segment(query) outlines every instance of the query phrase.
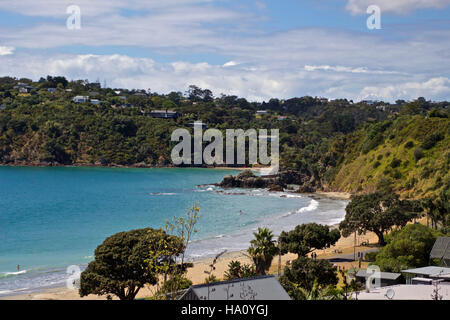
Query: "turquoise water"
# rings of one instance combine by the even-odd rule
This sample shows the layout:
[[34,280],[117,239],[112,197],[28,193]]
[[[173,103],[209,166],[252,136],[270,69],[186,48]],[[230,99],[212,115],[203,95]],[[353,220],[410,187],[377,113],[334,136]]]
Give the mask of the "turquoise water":
[[[222,250],[238,250],[246,248],[254,230],[259,226],[270,226],[276,233],[293,228],[296,224],[314,221],[331,224],[342,220],[345,202],[328,200],[316,201],[304,196],[269,192],[262,190],[221,190],[212,186],[196,187],[201,185],[219,182],[225,175],[237,173],[230,170],[188,169],[67,168],[0,167],[0,295],[25,292],[64,284],[67,275],[65,271],[67,266],[75,264],[84,267],[93,257],[93,251],[106,237],[117,232],[146,227],[158,228],[164,225],[164,219],[183,215],[195,202],[199,202],[201,218],[197,226],[198,232],[188,251],[190,258],[210,256]],[[22,272],[17,273],[16,267],[19,263]]]

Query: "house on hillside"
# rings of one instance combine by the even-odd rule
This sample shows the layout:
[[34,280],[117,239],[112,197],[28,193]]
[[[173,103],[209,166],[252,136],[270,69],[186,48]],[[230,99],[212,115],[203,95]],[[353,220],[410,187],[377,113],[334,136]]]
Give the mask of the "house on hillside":
[[149,115],[150,116],[154,118],[155,118],[174,119],[178,117],[178,113],[176,111],[166,110],[154,110],[150,112]]
[[56,92],[56,88],[48,88],[47,91],[51,93],[55,93]]
[[89,101],[89,97],[87,96],[75,96],[72,100],[73,102],[78,103],[85,103]]
[[200,285],[196,285],[192,286],[181,296],[180,300],[232,300],[236,301],[255,300],[291,300],[287,293],[278,281],[275,276],[260,276],[256,277],[232,280]]
[[188,126],[193,127],[201,127],[202,130],[203,128],[203,130],[207,128],[207,124],[202,122],[203,121],[197,121],[189,123],[188,122]]
[[99,105],[101,101],[97,99],[90,99],[90,102],[95,105]]

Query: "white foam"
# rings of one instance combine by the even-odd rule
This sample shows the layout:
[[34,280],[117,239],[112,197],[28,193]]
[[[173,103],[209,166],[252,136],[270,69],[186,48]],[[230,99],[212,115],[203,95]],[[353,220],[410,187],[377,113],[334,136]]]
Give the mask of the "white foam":
[[4,277],[19,275],[24,274],[28,271],[26,270],[21,270],[23,271],[11,272],[5,272],[3,273]]

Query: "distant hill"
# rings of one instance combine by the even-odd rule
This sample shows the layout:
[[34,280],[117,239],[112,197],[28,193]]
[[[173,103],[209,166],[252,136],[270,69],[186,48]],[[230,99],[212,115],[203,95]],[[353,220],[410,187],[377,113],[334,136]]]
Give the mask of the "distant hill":
[[298,171],[304,191],[325,190],[359,192],[372,191],[381,180],[390,180],[398,192],[407,197],[424,197],[450,188],[449,171],[449,102],[432,102],[422,98],[409,102],[400,100],[393,104],[380,101],[367,101],[355,102],[344,99],[331,100],[309,96],[284,100],[274,99],[260,103],[233,96],[214,97],[211,90],[190,86],[186,93],[174,92],[163,94],[142,90],[101,88],[100,83],[90,83],[85,80],[68,81],[63,77],[48,77],[36,81],[6,77],[0,78],[0,164],[17,165],[56,165],[137,166],[142,167],[171,166],[171,150],[175,144],[169,140],[173,130],[180,127],[192,130],[191,122],[201,120],[208,128],[225,129],[279,129],[280,135],[281,169]]

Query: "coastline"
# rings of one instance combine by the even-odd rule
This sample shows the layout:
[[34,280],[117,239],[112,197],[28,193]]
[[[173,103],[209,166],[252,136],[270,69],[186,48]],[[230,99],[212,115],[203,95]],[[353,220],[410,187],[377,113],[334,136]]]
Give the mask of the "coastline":
[[[23,294],[0,297],[0,300],[106,300],[106,296],[101,296],[91,295],[81,298],[78,294],[78,290],[71,290],[65,287],[56,287],[32,293]],[[245,251],[237,251],[235,252],[228,252],[218,259],[215,270],[213,274],[220,279],[223,280],[223,275],[228,265],[232,260],[236,260],[242,263],[251,264],[250,258],[246,255]],[[194,261],[194,266],[188,270],[187,277],[195,284],[202,284],[207,275],[203,272],[209,270],[209,266],[214,258],[203,258]],[[316,251],[318,258],[328,258],[336,255],[335,250],[339,250],[346,254],[353,253],[353,243],[354,240],[353,235],[346,238],[342,238],[332,247],[322,250]],[[377,242],[376,234],[368,233],[366,235],[358,236],[358,244],[363,240],[368,240],[372,246]],[[154,291],[154,287],[144,287],[138,294],[137,298],[147,298],[153,295]],[[286,254],[281,257],[281,265],[283,269],[290,261],[297,259],[295,254]],[[353,266],[357,268],[358,262],[343,262],[334,264],[347,269]],[[278,257],[275,257],[269,272],[276,275],[278,271]],[[358,246],[357,250],[361,252],[370,248],[366,246],[364,247]]]
[[[64,287],[55,287],[51,288],[46,288],[29,293],[24,293],[16,292],[11,295],[0,297],[0,300],[22,299],[27,300],[41,299],[45,300],[50,299],[65,299],[63,300],[81,299],[78,295],[76,291],[70,290]],[[214,273],[217,277],[221,278],[227,267],[228,263],[232,260],[237,260],[246,263],[251,263],[250,259],[245,254],[243,251],[229,251],[220,260],[216,267],[216,272]],[[194,268],[190,269],[187,276],[196,284],[202,283],[205,278],[205,274],[204,271],[209,269],[209,265],[213,258],[199,258],[194,260]],[[337,192],[321,192],[300,194],[292,191],[293,194],[302,195],[309,198],[318,200],[327,198],[335,200],[348,200],[351,195],[347,193]],[[151,288],[142,291],[138,297],[148,297],[151,293]],[[237,170],[236,168],[222,167],[217,167],[209,169],[225,170],[223,169],[233,170]],[[86,299],[105,299],[106,297],[91,296]],[[293,257],[285,256],[283,258],[283,264],[284,264]],[[251,168],[256,170],[265,168]],[[277,266],[278,260],[273,262]],[[246,246],[238,246],[239,249]],[[241,170],[250,169],[248,168],[242,168]],[[292,192],[284,191],[288,193]]]

